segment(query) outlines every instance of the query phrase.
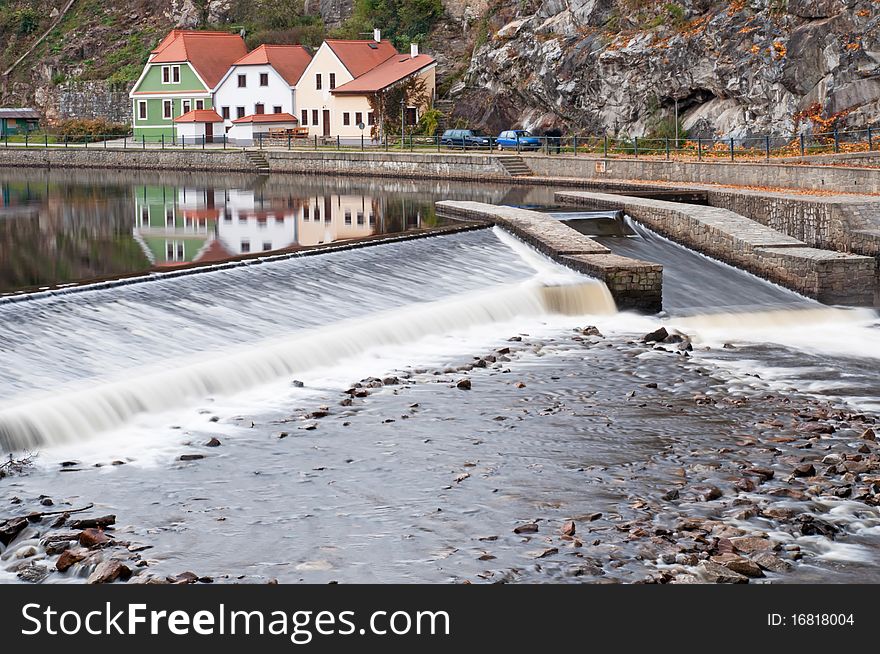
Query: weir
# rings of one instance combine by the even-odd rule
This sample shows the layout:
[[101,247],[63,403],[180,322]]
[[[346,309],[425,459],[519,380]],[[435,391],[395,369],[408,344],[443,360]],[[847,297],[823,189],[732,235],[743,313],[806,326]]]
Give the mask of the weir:
[[873,306],[877,279],[875,274],[876,262],[870,257],[812,248],[802,242],[726,209],[693,205],[620,195],[574,191],[556,192],[556,199],[561,203],[593,210],[622,210],[628,215],[657,232],[698,251],[746,270],[824,303],[857,306]]
[[477,202],[455,201],[443,201],[435,203],[439,215],[487,221],[505,228],[552,259],[577,271],[596,278],[605,283],[621,310],[636,310],[652,313],[660,311],[662,307],[662,269],[660,265],[613,254],[608,248],[543,213],[514,207],[498,206]]

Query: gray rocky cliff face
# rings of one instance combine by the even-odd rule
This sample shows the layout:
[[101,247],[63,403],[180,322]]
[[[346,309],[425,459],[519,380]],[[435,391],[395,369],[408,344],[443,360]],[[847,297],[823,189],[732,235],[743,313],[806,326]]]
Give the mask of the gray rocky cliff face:
[[540,2],[500,2],[490,12],[488,40],[474,51],[466,77],[466,84],[456,99],[456,115],[494,130],[516,124],[531,128],[563,127],[578,132],[643,136],[674,116],[676,101],[685,127],[694,135],[743,136],[764,132],[791,133],[798,124],[795,116],[818,105],[823,118],[845,111],[844,125],[857,126],[869,125],[880,112],[880,45],[876,31],[880,25],[880,7],[868,0],[760,0],[724,2],[689,0],[666,4],[634,0],[544,0]]

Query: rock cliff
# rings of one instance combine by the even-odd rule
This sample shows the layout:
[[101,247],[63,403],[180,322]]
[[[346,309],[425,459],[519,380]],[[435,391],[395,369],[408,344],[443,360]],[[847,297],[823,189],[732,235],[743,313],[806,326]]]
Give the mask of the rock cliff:
[[759,132],[790,133],[796,126],[798,114],[856,127],[874,122],[880,108],[880,45],[876,34],[880,16],[877,3],[866,0],[761,0],[650,2],[643,0],[526,0],[522,2],[499,2],[489,9],[482,43],[475,49],[465,78],[466,86],[457,88],[456,113],[466,120],[497,128],[515,123],[540,128],[559,126],[582,132],[645,135],[674,119],[676,108],[685,128],[695,135],[713,134],[743,136]]
[[[538,129],[557,127],[577,132],[640,136],[668,131],[677,114],[690,135],[746,136],[762,132],[790,133],[807,118],[819,125],[863,126],[873,123],[880,110],[880,3],[869,0],[679,0],[667,2],[644,0],[444,0],[445,13],[421,48],[437,56],[443,109],[452,113],[451,120],[495,130],[512,125]],[[138,71],[150,47],[169,27],[237,26],[243,0],[119,0],[111,5],[93,0],[77,0],[62,21],[7,79],[6,102],[34,103],[59,116],[58,100],[83,81],[124,83]],[[70,0],[13,0],[0,9],[0,34],[8,43],[2,57],[4,69],[46,29]],[[343,24],[354,8],[355,0],[303,0],[305,12],[319,15],[329,32]],[[27,8],[52,4],[51,12]]]

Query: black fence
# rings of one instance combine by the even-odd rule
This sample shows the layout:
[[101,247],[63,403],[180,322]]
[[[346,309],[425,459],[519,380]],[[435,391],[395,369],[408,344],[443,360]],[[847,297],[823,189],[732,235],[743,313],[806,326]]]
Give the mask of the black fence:
[[836,130],[818,133],[802,133],[791,136],[775,136],[771,135],[723,138],[586,136],[581,135],[535,136],[500,140],[496,137],[475,135],[466,139],[451,139],[440,135],[434,136],[387,134],[379,138],[363,135],[359,137],[339,136],[258,134],[249,140],[230,139],[225,135],[210,137],[193,137],[93,135],[68,136],[48,134],[6,135],[2,141],[3,147],[52,148],[157,149],[243,149],[415,151],[448,151],[558,154],[634,158],[648,158],[672,160],[710,160],[749,161],[808,157],[812,155],[871,152],[878,148],[878,131],[872,127],[853,130]]

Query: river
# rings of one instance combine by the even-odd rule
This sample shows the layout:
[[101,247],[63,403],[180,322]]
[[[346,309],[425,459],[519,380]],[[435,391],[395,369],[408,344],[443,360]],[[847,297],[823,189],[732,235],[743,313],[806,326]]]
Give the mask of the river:
[[[823,306],[669,242],[632,223],[620,223],[599,239],[615,252],[664,264],[664,316],[618,313],[604,285],[556,265],[496,228],[24,298],[19,291],[162,271],[162,254],[178,259],[176,247],[145,248],[155,212],[149,207],[146,230],[142,210],[162,190],[176,215],[163,239],[186,240],[186,213],[217,211],[206,219],[210,241],[221,242],[235,260],[244,239],[257,244],[280,213],[286,229],[266,252],[293,252],[320,243],[440,226],[431,204],[440,198],[546,207],[576,228],[605,217],[552,210],[552,189],[408,181],[21,172],[1,174],[11,212],[4,214],[1,268],[10,298],[0,302],[0,446],[18,456],[37,452],[32,469],[0,480],[0,518],[95,504],[92,513],[116,515],[116,550],[143,579],[194,570],[200,577],[253,582],[667,581],[694,573],[699,556],[712,553],[698,543],[758,535],[773,543],[780,566],[794,566],[779,574],[767,569],[761,581],[875,581],[880,512],[864,498],[856,500],[871,471],[840,482],[832,470],[828,483],[787,477],[803,459],[853,453],[861,464],[876,455],[876,444],[859,438],[880,410],[880,331],[876,313]],[[47,569],[55,563],[40,546],[50,518],[30,525],[0,554],[0,579],[82,582],[94,568],[94,557],[61,574]],[[73,240],[95,256],[80,267],[37,265],[23,276],[20,261],[51,261],[52,245]],[[685,334],[693,347],[654,346],[641,340],[661,324]],[[774,478],[757,487],[742,482],[743,469],[776,469]],[[363,233],[346,232],[346,205],[363,210]],[[243,203],[275,208],[239,228]],[[304,236],[321,207],[320,239]],[[32,243],[31,250],[17,259],[8,243]],[[835,539],[817,535],[815,525],[832,525]],[[810,431],[810,423],[834,425],[830,433]],[[567,520],[577,523],[577,535],[561,534]],[[288,218],[277,208],[285,203],[300,213]],[[213,266],[187,258],[163,263]]]

